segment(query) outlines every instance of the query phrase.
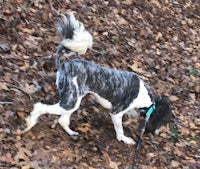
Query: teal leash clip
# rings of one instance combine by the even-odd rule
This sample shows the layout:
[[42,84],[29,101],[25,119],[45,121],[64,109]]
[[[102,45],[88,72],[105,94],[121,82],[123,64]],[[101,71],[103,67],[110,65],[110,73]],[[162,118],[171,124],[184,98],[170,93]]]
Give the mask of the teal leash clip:
[[148,110],[146,114],[146,118],[148,118],[149,119],[152,113],[155,109],[155,104],[152,104]]

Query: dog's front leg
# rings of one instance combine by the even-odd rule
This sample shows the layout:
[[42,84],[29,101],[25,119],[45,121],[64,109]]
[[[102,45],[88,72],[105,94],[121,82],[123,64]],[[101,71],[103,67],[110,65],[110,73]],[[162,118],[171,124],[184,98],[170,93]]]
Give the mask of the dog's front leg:
[[122,113],[114,114],[115,115],[111,114],[112,123],[113,122],[116,133],[116,134],[118,141],[122,141],[127,144],[135,144],[135,142],[132,138],[128,137],[127,138],[124,134],[122,123],[122,117],[124,113],[120,112]]

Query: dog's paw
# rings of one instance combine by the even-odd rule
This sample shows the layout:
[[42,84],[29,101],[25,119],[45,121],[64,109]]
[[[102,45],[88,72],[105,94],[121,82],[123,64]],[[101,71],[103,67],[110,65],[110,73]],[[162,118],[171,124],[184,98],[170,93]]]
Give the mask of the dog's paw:
[[79,133],[70,129],[70,132],[68,129],[67,133],[71,136],[75,136],[79,135]]
[[136,143],[133,139],[129,137],[125,137],[125,139],[124,137],[122,141],[126,144],[128,144],[135,145]]
[[159,135],[160,133],[160,129],[157,129],[154,131],[155,135]]
[[35,125],[37,121],[36,120],[31,118],[31,116],[28,116],[26,119],[26,127],[22,132],[22,133],[26,133],[28,131]]
[[128,144],[135,145],[136,143],[132,138],[124,136],[119,137],[121,138],[116,138],[120,141],[122,141],[126,144]]

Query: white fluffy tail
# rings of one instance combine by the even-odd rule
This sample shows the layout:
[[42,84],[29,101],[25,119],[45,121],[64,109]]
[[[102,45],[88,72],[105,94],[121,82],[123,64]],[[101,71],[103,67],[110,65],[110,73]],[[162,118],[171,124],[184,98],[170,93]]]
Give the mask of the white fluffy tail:
[[85,54],[88,48],[91,48],[93,43],[93,39],[91,34],[87,31],[82,23],[77,20],[76,19],[73,13],[70,13],[68,17],[67,17],[63,14],[61,15],[62,17],[60,24],[57,27],[57,29],[61,37],[61,41],[57,49],[56,58],[56,63],[59,68],[60,62],[60,57],[63,47],[71,51],[76,52],[79,54]]

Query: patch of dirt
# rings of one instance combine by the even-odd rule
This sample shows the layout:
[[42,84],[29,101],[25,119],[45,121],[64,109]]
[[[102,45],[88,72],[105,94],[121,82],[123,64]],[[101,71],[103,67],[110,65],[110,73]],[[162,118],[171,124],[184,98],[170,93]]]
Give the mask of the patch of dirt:
[[[200,122],[200,5],[198,0],[185,1],[177,0],[152,0],[148,1],[140,0],[84,1],[57,0],[53,1],[47,0],[30,1],[18,0],[13,1],[3,0],[0,4],[0,110],[0,168],[19,169],[43,168],[64,169],[129,169],[132,163],[132,158],[135,146],[126,145],[116,140],[112,123],[108,113],[89,98],[84,100],[80,109],[72,117],[71,127],[80,131],[81,135],[69,137],[56,122],[57,116],[49,116],[45,115],[41,117],[38,124],[26,134],[20,136],[19,131],[24,127],[25,119],[32,109],[33,104],[40,101],[51,104],[58,102],[58,95],[55,84],[55,51],[60,40],[56,32],[56,25],[59,20],[59,14],[74,11],[76,16],[94,36],[94,49],[100,52],[89,51],[80,58],[92,61],[104,66],[136,72],[142,77],[156,95],[163,95],[168,97],[172,106],[174,117],[169,125],[162,128],[161,135],[145,135],[142,146],[139,152],[136,167],[140,169],[170,168],[197,169],[200,165],[200,134],[199,130]],[[139,131],[139,123],[134,121],[129,122],[125,119],[125,134],[137,139],[136,135]]]

